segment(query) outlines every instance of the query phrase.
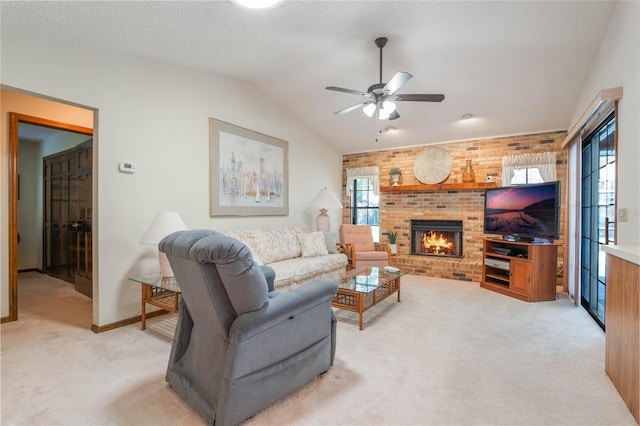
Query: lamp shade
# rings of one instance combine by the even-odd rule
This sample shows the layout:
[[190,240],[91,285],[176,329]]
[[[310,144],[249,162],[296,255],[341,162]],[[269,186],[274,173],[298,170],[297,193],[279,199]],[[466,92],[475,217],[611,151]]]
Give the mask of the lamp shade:
[[326,187],[323,187],[316,196],[311,202],[309,206],[320,209],[321,208],[327,209],[338,208],[343,208],[342,204],[338,200]]
[[[177,212],[159,212],[144,234],[140,241],[141,244],[156,245],[166,236],[176,231],[187,230],[186,226],[180,217]],[[164,277],[173,277],[174,275],[167,257],[165,253],[158,251],[158,257],[161,275]]]
[[142,237],[140,241],[141,244],[157,245],[164,237],[174,232],[182,230],[187,230],[187,228],[177,212],[159,212]]

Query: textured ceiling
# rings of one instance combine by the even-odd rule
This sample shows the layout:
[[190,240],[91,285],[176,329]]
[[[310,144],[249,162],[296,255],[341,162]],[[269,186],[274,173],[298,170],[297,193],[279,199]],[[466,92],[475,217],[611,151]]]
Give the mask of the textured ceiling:
[[[268,10],[246,10],[229,1],[179,1],[19,2],[1,1],[0,6],[2,30],[27,31],[50,38],[63,39],[93,47],[219,73],[248,81],[344,153],[488,137],[567,129],[616,2],[607,1],[435,2],[431,1],[288,1]],[[442,103],[398,102],[399,120],[378,122],[359,111],[336,117],[335,111],[360,102],[359,96],[324,90],[331,85],[363,91],[378,80],[379,52],[373,41],[381,35],[390,38],[384,50],[383,78],[385,82],[399,69],[414,75],[397,93],[443,93],[446,97]],[[390,124],[398,129],[394,132],[378,133]],[[463,121],[461,115],[472,113],[477,118]]]

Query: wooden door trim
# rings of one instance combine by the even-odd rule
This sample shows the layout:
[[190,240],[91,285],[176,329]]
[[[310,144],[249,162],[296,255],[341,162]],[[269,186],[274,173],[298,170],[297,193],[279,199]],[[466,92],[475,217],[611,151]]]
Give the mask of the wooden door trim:
[[18,185],[18,158],[19,136],[19,123],[26,123],[89,135],[93,135],[93,129],[43,118],[18,113],[10,112],[9,117],[9,182],[8,243],[9,251],[8,255],[9,273],[9,287],[8,291],[9,309],[9,316],[2,319],[2,322],[13,321],[18,320],[18,290],[17,286],[18,270],[18,245],[17,238],[18,234],[17,219]]

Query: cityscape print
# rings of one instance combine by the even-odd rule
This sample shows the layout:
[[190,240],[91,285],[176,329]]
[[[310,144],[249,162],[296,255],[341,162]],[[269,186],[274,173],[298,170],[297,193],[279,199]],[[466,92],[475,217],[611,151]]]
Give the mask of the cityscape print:
[[283,195],[284,187],[284,150],[279,147],[245,138],[238,135],[220,131],[219,172],[219,188],[220,206],[240,207],[244,206],[259,207],[271,207],[280,208],[284,206],[284,199]]

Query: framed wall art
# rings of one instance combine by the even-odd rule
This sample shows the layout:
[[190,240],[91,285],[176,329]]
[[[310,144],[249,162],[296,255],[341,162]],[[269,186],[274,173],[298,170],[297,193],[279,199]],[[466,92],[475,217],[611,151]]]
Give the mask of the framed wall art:
[[227,123],[210,117],[209,121],[210,139],[210,216],[259,216],[288,215],[288,142]]

